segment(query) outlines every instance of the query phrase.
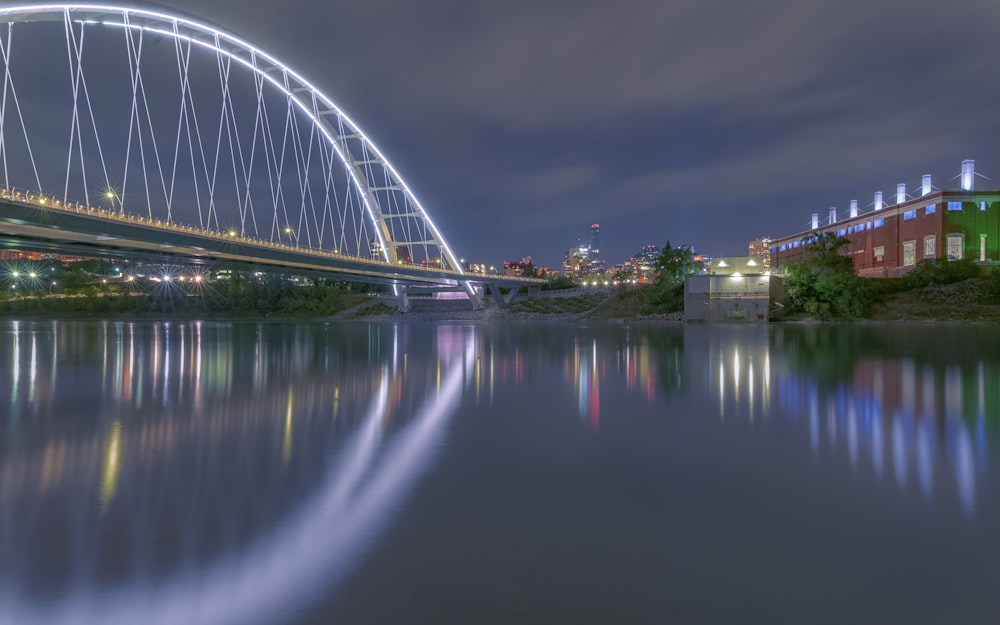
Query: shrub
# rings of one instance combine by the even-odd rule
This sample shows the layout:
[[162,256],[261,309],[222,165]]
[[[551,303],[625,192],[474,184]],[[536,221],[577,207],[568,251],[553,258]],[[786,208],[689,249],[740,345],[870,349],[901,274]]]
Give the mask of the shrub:
[[951,284],[980,276],[981,272],[980,268],[974,261],[967,259],[950,261],[945,258],[936,258],[921,261],[908,273],[902,279],[905,288],[909,289],[920,288],[933,285]]
[[810,241],[805,247],[803,260],[788,265],[788,272],[783,282],[787,292],[789,312],[803,312],[820,319],[842,318],[849,319],[864,316],[878,299],[880,291],[871,280],[855,275],[853,259],[839,253],[840,248],[848,242],[846,238],[825,234]]

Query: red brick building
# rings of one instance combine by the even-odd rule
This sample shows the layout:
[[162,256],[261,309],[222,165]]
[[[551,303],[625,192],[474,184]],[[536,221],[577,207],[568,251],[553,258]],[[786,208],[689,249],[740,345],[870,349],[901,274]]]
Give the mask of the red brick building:
[[[849,243],[840,252],[853,257],[856,271],[861,275],[871,277],[896,277],[904,274],[920,261],[928,258],[970,259],[985,263],[1000,263],[1000,191],[975,191],[970,188],[956,191],[930,191],[919,197],[838,221],[834,213],[824,225],[818,224],[818,215],[813,216],[813,229],[773,240],[770,244],[772,268],[780,267],[801,257],[805,243],[822,233],[832,233],[847,239]],[[900,187],[901,198],[905,198],[905,191]]]

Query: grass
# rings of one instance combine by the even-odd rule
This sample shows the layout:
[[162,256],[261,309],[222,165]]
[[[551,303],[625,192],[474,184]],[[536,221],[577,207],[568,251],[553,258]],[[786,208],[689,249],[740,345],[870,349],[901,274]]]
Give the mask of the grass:
[[991,286],[987,280],[980,278],[975,278],[947,285],[930,286],[887,294],[882,302],[873,307],[869,319],[881,321],[956,321],[1000,323],[1000,304],[992,303],[990,295]]
[[383,315],[392,315],[398,313],[399,311],[397,306],[392,306],[381,302],[377,302],[360,310],[352,316],[358,318],[370,316]]
[[603,293],[593,293],[580,296],[568,297],[542,297],[523,300],[512,303],[508,310],[513,313],[551,314],[579,314],[589,312],[599,306],[608,297]]

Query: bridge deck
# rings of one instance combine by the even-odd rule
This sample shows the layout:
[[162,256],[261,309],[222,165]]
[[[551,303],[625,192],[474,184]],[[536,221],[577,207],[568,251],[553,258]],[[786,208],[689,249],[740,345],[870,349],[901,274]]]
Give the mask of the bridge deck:
[[542,285],[544,280],[503,276],[487,276],[405,263],[397,264],[251,238],[131,215],[29,195],[0,192],[0,240],[12,248],[90,256],[119,255],[150,260],[210,264],[217,267],[262,267],[360,282],[454,288],[465,282],[513,287]]

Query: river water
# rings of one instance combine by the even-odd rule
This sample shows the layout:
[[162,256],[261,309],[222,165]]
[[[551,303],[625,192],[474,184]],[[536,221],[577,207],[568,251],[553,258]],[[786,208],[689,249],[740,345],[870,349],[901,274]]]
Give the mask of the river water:
[[272,324],[195,322],[3,321],[0,329],[0,623],[34,624],[499,623],[993,623],[1000,616],[1000,328],[948,326],[586,326],[547,324]]

